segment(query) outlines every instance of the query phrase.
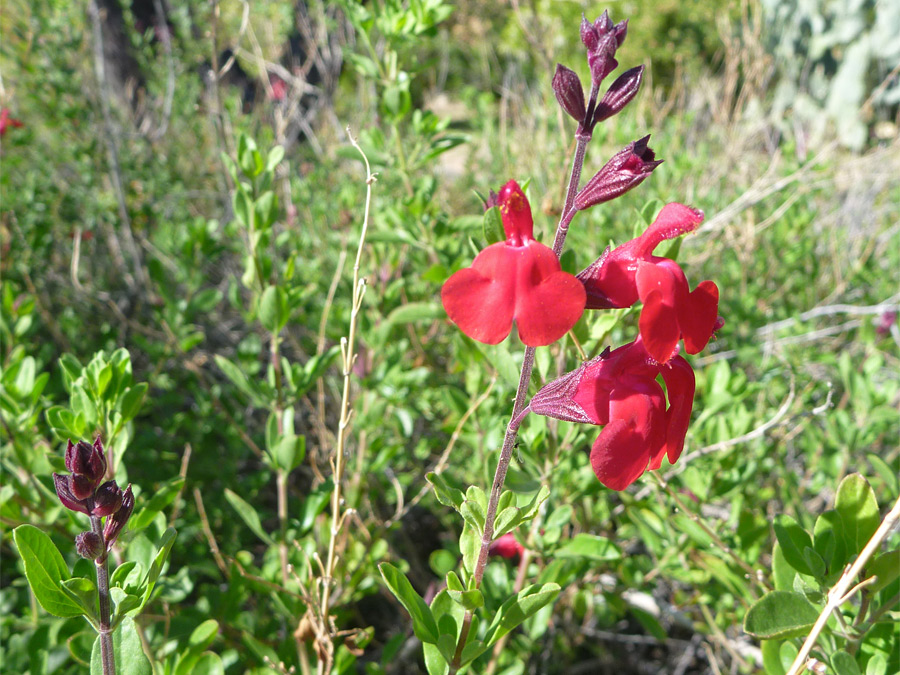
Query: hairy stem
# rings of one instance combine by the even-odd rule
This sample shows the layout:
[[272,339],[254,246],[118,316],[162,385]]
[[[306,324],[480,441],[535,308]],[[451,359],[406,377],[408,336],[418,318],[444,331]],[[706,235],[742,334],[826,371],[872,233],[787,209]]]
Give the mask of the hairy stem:
[[105,541],[100,517],[90,516],[92,531],[100,538],[103,554],[95,560],[96,567],[99,611],[99,632],[102,670],[104,675],[115,675],[116,671],[112,637],[108,563]]

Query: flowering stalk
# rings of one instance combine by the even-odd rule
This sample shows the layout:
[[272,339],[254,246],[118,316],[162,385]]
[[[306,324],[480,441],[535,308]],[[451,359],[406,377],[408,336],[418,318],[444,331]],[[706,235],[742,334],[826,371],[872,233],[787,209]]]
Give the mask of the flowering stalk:
[[[495,472],[485,518],[485,525],[479,554],[474,571],[475,587],[480,587],[492,543],[497,509],[521,422],[530,410],[525,405],[537,347],[527,346],[524,351],[524,356],[512,412],[507,428]],[[572,207],[583,167],[587,146],[591,139],[591,132],[579,125],[576,135],[576,147],[566,193],[566,199],[554,238],[553,251],[558,259],[563,249],[569,225],[576,212]],[[473,615],[472,610],[466,610],[453,661],[450,665],[449,675],[453,675],[459,670],[461,655],[467,641]],[[592,85],[591,102],[596,99],[597,86]]]

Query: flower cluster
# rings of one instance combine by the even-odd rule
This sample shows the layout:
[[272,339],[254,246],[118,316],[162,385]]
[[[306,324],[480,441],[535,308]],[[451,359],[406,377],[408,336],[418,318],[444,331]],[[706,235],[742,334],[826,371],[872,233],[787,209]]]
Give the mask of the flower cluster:
[[134,498],[130,484],[123,492],[118,486],[115,480],[103,481],[107,470],[107,462],[101,440],[98,436],[93,445],[83,441],[73,444],[69,439],[65,455],[65,465],[72,475],[52,474],[58,497],[63,505],[70,510],[86,514],[93,520],[106,517],[101,537],[97,532],[83,532],[76,539],[76,548],[83,557],[100,560],[112,547],[131,515],[134,507]]
[[[673,464],[682,452],[693,405],[695,381],[691,367],[679,353],[681,342],[687,354],[698,354],[724,322],[718,315],[718,289],[712,281],[703,281],[692,290],[680,265],[653,252],[662,242],[693,231],[703,222],[703,212],[679,203],[667,204],[642,235],[606,252],[575,277],[561,271],[558,259],[560,241],[552,250],[534,240],[532,215],[526,198],[518,184],[511,180],[489,204],[499,204],[506,240],[489,246],[479,253],[472,265],[453,274],[443,286],[442,301],[449,317],[470,338],[493,345],[506,338],[515,320],[521,341],[529,347],[545,346],[562,337],[578,320],[585,309],[628,308],[640,302],[639,335],[633,342],[598,356],[542,388],[527,406],[531,413],[604,427],[589,453],[592,466],[601,483],[614,490],[624,490],[648,468],[659,469],[665,456]],[[595,125],[620,111],[634,98],[641,84],[643,67],[634,68],[621,75],[598,101],[601,82],[618,66],[615,55],[627,35],[627,22],[613,23],[606,12],[593,23],[583,19],[581,33],[591,74],[591,93],[587,100],[577,73],[559,64],[551,83],[561,108],[579,123],[576,138],[586,146]],[[641,183],[660,165],[647,137],[634,141],[612,157],[580,190],[571,192],[559,226],[563,236],[576,213],[618,197]]]

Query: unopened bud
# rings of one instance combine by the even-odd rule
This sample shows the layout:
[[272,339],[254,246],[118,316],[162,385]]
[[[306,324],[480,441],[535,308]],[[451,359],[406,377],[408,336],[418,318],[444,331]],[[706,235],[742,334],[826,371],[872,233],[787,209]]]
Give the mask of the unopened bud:
[[563,110],[576,120],[580,124],[584,122],[586,107],[583,88],[577,74],[572,70],[558,63],[552,82],[552,87],[559,103]]
[[72,492],[70,485],[70,476],[53,473],[52,475],[57,495],[63,505],[70,510],[83,513],[88,515],[88,509],[84,501],[77,498]]
[[122,493],[113,479],[103,484],[96,490],[93,501],[93,506],[90,515],[96,517],[102,517],[109,516],[117,512],[120,508],[122,504]]
[[108,550],[110,549],[129,520],[134,508],[135,502],[130,483],[122,495],[121,504],[120,508],[111,516],[106,520],[104,528],[104,536]]
[[76,536],[75,541],[76,550],[81,557],[91,560],[95,560],[103,554],[103,544],[100,537],[94,532],[83,532]]
[[637,94],[641,85],[644,66],[642,65],[625,72],[615,80],[596,107],[592,120],[593,125],[620,112]]
[[632,143],[611,158],[607,163],[585,186],[575,197],[574,204],[576,209],[583,210],[597,204],[605,202],[620,196],[642,182],[663,160],[655,160],[655,154],[648,145],[649,135]]

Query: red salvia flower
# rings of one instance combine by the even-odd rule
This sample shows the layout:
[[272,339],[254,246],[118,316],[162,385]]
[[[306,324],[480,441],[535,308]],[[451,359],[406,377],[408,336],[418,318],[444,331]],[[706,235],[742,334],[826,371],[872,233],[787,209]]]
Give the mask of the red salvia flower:
[[562,271],[558,259],[550,248],[534,240],[532,215],[528,201],[518,184],[510,180],[500,191],[498,198],[506,240],[490,245],[477,255],[471,267],[459,270],[448,279],[441,291],[442,302],[449,317],[467,336],[486,344],[497,344],[507,337],[515,320],[522,343],[532,347],[548,345],[563,336],[580,319],[585,303],[585,290],[575,277]]
[[696,354],[704,348],[715,330],[722,325],[718,317],[718,287],[711,281],[703,281],[692,292],[680,266],[672,260],[652,255],[653,251],[661,242],[694,230],[703,220],[703,212],[673,202],[664,207],[654,222],[641,236],[607,252],[577,276],[587,291],[587,309],[627,308],[639,300],[643,303],[639,324],[641,337],[647,353],[660,363],[666,363],[676,353],[678,340],[683,338],[687,354]]
[[[660,468],[664,455],[673,464],[682,452],[692,408],[695,385],[694,374],[689,364],[680,356],[672,356],[664,366],[651,356],[638,337],[636,341],[583,363],[579,368],[548,384],[537,393],[530,403],[531,412],[563,420],[604,426],[590,453],[591,466],[599,479],[607,488],[623,491],[648,469],[654,470]],[[666,386],[666,394],[656,379],[660,375]]]

